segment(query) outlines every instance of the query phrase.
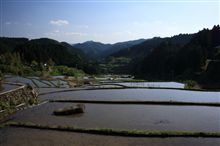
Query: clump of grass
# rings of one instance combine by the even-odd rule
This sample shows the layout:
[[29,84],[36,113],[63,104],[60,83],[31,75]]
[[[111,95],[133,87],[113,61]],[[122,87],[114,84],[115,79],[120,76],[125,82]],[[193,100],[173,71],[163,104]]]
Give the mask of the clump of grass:
[[195,82],[197,81],[190,80],[186,80],[185,82],[184,80],[184,85],[185,83],[184,89],[193,89],[197,83]]
[[11,126],[28,128],[43,129],[50,130],[67,131],[72,132],[87,133],[94,134],[107,135],[122,136],[141,137],[205,137],[220,138],[220,133],[218,132],[196,132],[178,131],[153,131],[135,130],[125,130],[109,129],[105,129],[99,128],[93,129],[79,128],[75,127],[57,126],[42,125],[38,124],[31,123],[13,122],[11,122],[7,124],[7,126]]

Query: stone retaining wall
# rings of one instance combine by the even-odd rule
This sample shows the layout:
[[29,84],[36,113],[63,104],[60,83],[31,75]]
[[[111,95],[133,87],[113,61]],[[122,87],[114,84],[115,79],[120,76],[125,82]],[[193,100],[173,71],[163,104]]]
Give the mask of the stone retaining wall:
[[37,92],[30,86],[21,84],[13,83],[7,83],[10,84],[19,86],[18,88],[14,89],[4,92],[0,93],[0,111],[11,107],[15,107],[19,105],[24,103],[26,105],[31,105],[37,103]]

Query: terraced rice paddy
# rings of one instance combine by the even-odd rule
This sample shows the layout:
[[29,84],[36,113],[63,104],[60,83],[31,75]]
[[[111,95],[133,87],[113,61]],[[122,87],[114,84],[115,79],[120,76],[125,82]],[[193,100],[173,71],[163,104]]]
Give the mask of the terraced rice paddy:
[[[40,91],[40,101],[47,101],[40,105],[20,111],[11,116],[12,121],[25,124],[31,123],[35,125],[31,128],[23,127],[17,128],[13,127],[3,128],[0,133],[6,133],[5,136],[8,137],[12,136],[19,143],[26,144],[31,143],[17,138],[28,137],[33,134],[33,139],[37,140],[42,139],[42,136],[48,135],[47,139],[49,145],[61,145],[68,144],[72,141],[70,137],[77,138],[75,145],[82,145],[90,142],[96,145],[133,145],[137,144],[144,145],[181,145],[199,145],[216,146],[220,144],[220,139],[217,135],[220,134],[220,106],[209,106],[208,103],[220,104],[220,92],[191,91],[185,90],[159,89],[127,88],[122,88],[116,85],[102,85],[106,87],[101,89],[95,89],[99,86],[72,89],[68,88],[63,89],[59,88],[55,88],[54,83],[37,79],[30,79],[33,81],[37,80],[35,88]],[[85,107],[85,113],[69,116],[57,116],[53,115],[53,111],[58,109],[72,106],[77,104],[79,102],[70,102],[75,100],[76,101],[90,101],[93,103],[84,103]],[[166,132],[168,138],[165,139],[160,137],[159,135],[154,138],[136,138],[132,136],[123,137],[126,132],[131,133],[132,131],[153,132],[162,133]],[[195,133],[200,137],[209,133],[216,134],[215,138],[195,138],[191,137],[186,138],[183,134],[179,138],[169,135],[173,133],[186,133],[190,134]],[[114,132],[124,130],[125,133],[117,136],[116,135],[106,136],[104,129]],[[187,105],[187,103],[183,105],[177,105],[173,102],[183,102],[204,103],[204,105]],[[81,133],[75,132],[66,132],[73,127],[81,129]],[[159,104],[138,104],[134,102],[157,102]],[[13,133],[15,131],[19,133],[22,129],[26,132],[16,137]],[[96,129],[97,132],[88,134],[86,131],[89,129]],[[64,140],[57,142],[57,135],[61,135]],[[13,142],[0,140],[1,143],[8,145]],[[65,102],[51,102],[48,100],[56,100],[67,101]],[[161,104],[158,102],[167,102],[167,104]],[[55,125],[57,130],[48,130],[54,128]],[[45,88],[47,84],[51,87]],[[37,130],[40,126],[42,130]],[[78,138],[82,136],[84,137],[84,139]],[[117,104],[113,102],[122,102]],[[102,101],[106,103],[97,102],[99,101]],[[129,104],[123,103],[124,102],[129,102]],[[91,140],[95,140],[95,142],[91,142]],[[36,133],[37,137],[34,136]],[[85,139],[86,141],[82,143]],[[113,142],[118,140],[118,142]]]

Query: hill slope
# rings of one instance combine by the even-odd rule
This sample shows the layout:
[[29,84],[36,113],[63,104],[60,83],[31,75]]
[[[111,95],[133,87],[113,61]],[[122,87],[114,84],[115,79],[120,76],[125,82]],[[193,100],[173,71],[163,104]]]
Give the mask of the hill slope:
[[73,47],[77,48],[83,51],[87,57],[87,58],[92,59],[99,58],[101,57],[101,53],[111,47],[111,44],[105,44],[98,42],[90,41],[89,41],[82,43],[74,44]]

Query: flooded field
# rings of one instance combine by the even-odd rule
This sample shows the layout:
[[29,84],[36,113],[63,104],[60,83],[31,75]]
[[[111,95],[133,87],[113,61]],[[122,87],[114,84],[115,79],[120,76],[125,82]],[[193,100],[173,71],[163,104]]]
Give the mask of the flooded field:
[[116,105],[110,104],[106,105],[100,104],[85,104],[86,109],[84,114],[81,114],[73,116],[57,116],[53,115],[53,111],[62,108],[70,106],[76,104],[70,103],[47,103],[40,106],[30,109],[19,112],[12,118],[16,121],[29,122],[45,125],[52,125],[73,126],[87,128],[104,128],[123,129],[127,129],[131,130],[135,129],[142,130],[156,130],[191,131],[220,132],[220,110],[218,107],[194,106],[171,106],[149,105]]
[[18,76],[6,75],[5,77],[5,81],[10,82],[17,83],[21,83],[31,85],[32,87],[39,88],[69,88],[69,86],[68,82],[63,80],[63,78],[55,76],[55,77],[51,79],[53,80],[42,80],[38,78],[40,77],[22,77]]
[[32,86],[32,87],[36,87],[36,86],[32,81],[31,79],[30,81],[30,79],[18,76],[6,76],[5,79],[5,81],[15,83],[19,83],[28,84]]
[[2,86],[3,87],[1,91],[0,89],[0,93],[14,89],[19,88],[17,87],[21,87],[19,85],[15,85],[9,84],[4,83]]
[[175,82],[120,82],[122,83],[118,82],[120,83],[114,83],[117,84],[122,85],[128,87],[152,87],[167,88],[182,88],[182,89],[184,88],[184,84]]
[[[108,89],[106,90],[83,90],[77,91],[63,92],[50,94],[48,95],[43,95],[39,97],[42,99],[70,99],[75,100],[73,99],[98,100],[130,100],[151,101],[175,101],[196,102],[220,102],[220,92],[213,92],[193,91],[180,90],[162,89]],[[44,92],[46,92],[45,89]]]

